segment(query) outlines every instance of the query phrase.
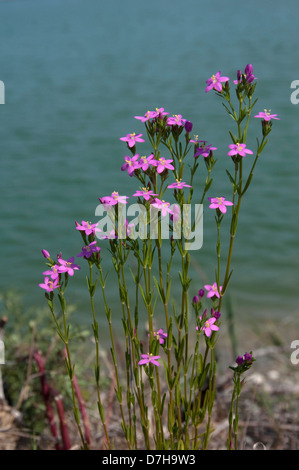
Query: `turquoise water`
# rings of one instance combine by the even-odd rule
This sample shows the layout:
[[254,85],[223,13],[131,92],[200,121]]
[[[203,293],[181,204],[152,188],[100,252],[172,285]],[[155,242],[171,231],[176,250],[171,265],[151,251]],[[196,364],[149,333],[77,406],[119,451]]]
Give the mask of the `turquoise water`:
[[[297,319],[298,270],[299,266],[298,240],[299,106],[290,103],[291,81],[299,79],[298,42],[298,2],[284,3],[278,0],[241,2],[237,1],[153,0],[149,2],[134,0],[104,2],[99,0],[14,0],[0,2],[1,31],[0,52],[1,61],[0,78],[5,84],[5,104],[0,107],[1,252],[0,292],[14,287],[22,294],[26,305],[33,307],[45,302],[39,286],[45,265],[40,250],[46,247],[54,257],[60,250],[66,258],[81,251],[81,238],[74,228],[76,220],[93,220],[98,198],[117,190],[123,194],[133,194],[137,184],[120,171],[126,148],[118,138],[130,132],[143,132],[142,125],[132,116],[144,114],[148,109],[163,107],[172,114],[180,114],[193,122],[195,132],[218,148],[214,190],[228,195],[230,188],[226,177],[222,177],[229,138],[228,131],[232,122],[215,95],[204,92],[206,79],[219,70],[234,79],[237,70],[252,62],[258,80],[257,93],[260,98],[256,110],[270,109],[282,119],[274,122],[270,140],[256,169],[253,182],[243,206],[233,260],[234,273],[231,282],[231,295],[237,316],[286,316]],[[215,229],[212,216],[205,209],[203,249],[192,254],[192,272],[196,280],[195,291],[206,281],[213,282],[215,263]],[[73,281],[73,297],[83,322],[88,312],[83,270]],[[255,148],[256,135],[260,135],[260,120],[254,120],[248,140],[248,147]],[[111,282],[111,293],[114,300],[115,285]]]

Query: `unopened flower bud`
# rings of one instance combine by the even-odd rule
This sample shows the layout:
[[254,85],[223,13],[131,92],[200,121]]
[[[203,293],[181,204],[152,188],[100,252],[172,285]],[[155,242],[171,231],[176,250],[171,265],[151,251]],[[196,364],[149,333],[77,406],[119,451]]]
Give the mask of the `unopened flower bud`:
[[246,76],[253,75],[253,68],[252,64],[247,64],[244,71]]
[[190,133],[192,131],[193,125],[190,121],[187,120],[185,124],[185,129],[187,133]]
[[202,314],[202,319],[205,319],[207,316],[207,309],[205,309],[203,315]]
[[205,294],[205,293],[204,289],[200,289],[198,292],[198,295],[201,299]]
[[42,252],[42,253],[45,259],[46,257],[46,259],[50,258],[50,254],[47,250],[43,249]]
[[244,360],[248,362],[251,362],[252,360],[252,354],[248,353],[245,353],[244,356]]
[[213,311],[215,312],[212,314],[216,319],[217,320],[220,318],[221,314],[219,311],[215,311],[217,312]]
[[246,81],[248,84],[252,83],[254,81],[255,77],[252,73],[251,75],[247,76]]
[[242,365],[244,361],[243,356],[239,356],[236,358],[236,362],[238,365]]

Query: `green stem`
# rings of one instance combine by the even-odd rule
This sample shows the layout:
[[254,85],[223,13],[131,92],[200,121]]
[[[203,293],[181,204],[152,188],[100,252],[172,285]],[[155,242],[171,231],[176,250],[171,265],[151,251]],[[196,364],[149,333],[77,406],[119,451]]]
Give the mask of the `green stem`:
[[[166,326],[167,331],[169,331],[169,318],[167,301],[166,296],[164,289],[163,278],[162,259],[161,248],[162,244],[161,231],[161,223],[159,220],[158,227],[158,238],[157,242],[158,254],[158,260],[159,274],[160,286],[164,307]],[[169,382],[172,383],[171,362],[171,352],[170,348],[167,348],[167,356],[168,366]],[[169,404],[170,408],[169,412],[174,416],[173,390],[172,385],[169,389]],[[173,446],[173,429],[169,429],[171,446]]]
[[98,328],[98,323],[95,315],[94,298],[94,294],[95,286],[93,286],[93,282],[92,269],[93,266],[91,262],[89,262],[89,277],[90,295],[91,307],[93,319],[93,327],[95,343],[96,351],[96,362],[95,371],[97,392],[98,406],[101,411],[100,414],[107,444],[109,449],[111,449],[111,445],[106,425],[105,421],[105,417],[104,410],[101,399],[100,390],[100,375],[99,352]]
[[55,315],[54,308],[53,299],[52,297],[52,301],[49,301],[49,306],[54,320],[57,328],[57,331],[65,346],[65,350],[66,358],[65,358],[67,370],[69,376],[71,387],[72,397],[73,409],[75,420],[82,443],[84,449],[88,449],[88,446],[84,438],[84,437],[80,422],[79,409],[76,402],[76,397],[74,381],[74,367],[75,367],[72,363],[70,351],[69,346],[69,327],[67,326],[66,315],[66,303],[63,295],[64,289],[63,291],[60,287],[59,292],[59,299],[61,307],[63,323],[64,333],[61,329]]
[[122,401],[122,395],[120,383],[119,378],[118,367],[116,359],[113,329],[112,328],[111,315],[111,311],[108,306],[105,290],[105,283],[102,268],[100,263],[98,263],[97,266],[100,276],[102,291],[105,309],[108,322],[111,345],[111,349],[115,373],[116,382],[118,394],[118,398],[120,409],[123,425],[126,430],[126,425],[123,408]]

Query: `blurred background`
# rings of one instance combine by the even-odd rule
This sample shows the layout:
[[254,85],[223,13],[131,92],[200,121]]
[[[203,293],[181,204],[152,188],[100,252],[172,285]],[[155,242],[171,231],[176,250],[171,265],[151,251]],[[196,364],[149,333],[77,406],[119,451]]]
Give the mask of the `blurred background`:
[[[65,259],[78,254],[82,246],[80,234],[75,230],[75,220],[94,220],[99,198],[116,190],[129,196],[137,189],[138,182],[120,171],[127,147],[118,139],[130,132],[143,133],[143,125],[133,117],[162,106],[171,114],[179,114],[193,122],[193,132],[218,148],[213,187],[210,194],[230,197],[231,187],[224,170],[228,166],[227,147],[231,141],[227,130],[234,130],[232,121],[213,92],[205,93],[206,80],[219,70],[232,80],[236,78],[236,71],[251,63],[258,78],[256,92],[259,100],[255,108],[256,114],[265,108],[278,115],[281,121],[274,121],[269,141],[255,170],[252,184],[243,202],[232,265],[234,271],[230,286],[230,299],[237,321],[262,322],[266,319],[288,319],[290,324],[298,324],[298,241],[299,105],[291,104],[291,81],[299,79],[298,40],[299,3],[294,0],[287,3],[276,0],[253,0],[249,2],[209,0],[154,0],[147,2],[140,0],[12,0],[0,2],[1,33],[0,48],[0,79],[5,83],[5,104],[0,106],[0,201],[1,219],[0,242],[0,293],[15,290],[32,313],[44,303],[44,292],[37,286],[43,280],[44,260],[40,250],[47,249],[54,258],[60,251]],[[206,201],[204,216],[204,240],[202,249],[191,254],[194,294],[206,281],[213,284],[215,265],[215,234],[214,214],[209,213]],[[79,322],[91,322],[85,283],[84,263],[78,258],[83,270],[76,274],[69,291]],[[252,119],[246,146],[256,150],[256,137],[261,137],[261,120]],[[107,283],[114,303],[115,285]],[[141,153],[147,152],[145,143]]]

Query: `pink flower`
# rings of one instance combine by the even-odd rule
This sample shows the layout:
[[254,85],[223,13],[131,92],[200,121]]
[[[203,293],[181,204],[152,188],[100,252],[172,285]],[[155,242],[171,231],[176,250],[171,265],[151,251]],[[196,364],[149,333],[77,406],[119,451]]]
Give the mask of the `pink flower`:
[[132,134],[128,134],[124,137],[120,138],[120,140],[127,142],[130,148],[135,146],[136,142],[145,142],[145,140],[140,138],[143,134],[130,133]]
[[141,120],[141,122],[145,122],[149,120],[150,119],[154,119],[158,117],[162,117],[169,114],[170,113],[164,112],[164,108],[156,108],[156,110],[154,111],[147,111],[144,116],[135,116],[135,118]]
[[129,238],[131,236],[133,228],[135,227],[134,224],[134,223],[129,224],[127,220],[126,222],[126,234]]
[[104,235],[104,233],[99,237],[103,240],[112,239],[116,239],[118,238],[114,229],[112,229],[108,235]]
[[156,118],[157,117],[158,118],[159,117],[161,119],[165,116],[169,114],[168,112],[165,112],[163,107],[159,108],[155,108],[157,109],[155,110],[157,114]]
[[82,249],[81,253],[80,253],[76,256],[81,257],[89,258],[91,257],[93,253],[99,252],[102,249],[99,247],[95,246],[97,242],[95,241],[87,245],[83,246]]
[[[158,339],[160,344],[163,344],[167,337],[167,333],[162,330],[164,329],[160,329],[156,332],[153,332],[153,337],[157,339]],[[149,334],[148,336],[150,336]]]
[[197,141],[197,143],[202,142],[202,145],[198,147],[197,148],[193,158],[195,158],[201,155],[205,158],[207,158],[209,155],[211,151],[217,150],[217,148],[210,145],[207,145],[206,147],[206,141]]
[[141,122],[145,122],[149,120],[157,117],[157,112],[153,111],[148,111],[143,115],[145,116],[134,116],[135,119],[141,120]]
[[173,211],[170,210],[170,203],[163,200],[162,201],[157,198],[155,198],[155,202],[151,204],[153,205],[152,206],[160,210],[163,217],[167,215],[167,213],[169,213],[173,215]]
[[228,156],[241,155],[239,156],[245,157],[246,154],[253,154],[253,152],[249,149],[247,149],[245,144],[241,143],[238,143],[234,144],[230,144],[229,147],[231,149],[228,153]]
[[119,193],[115,191],[110,195],[112,196],[107,196],[100,198],[99,199],[103,205],[112,206],[118,204],[118,203],[125,204],[128,202],[125,200],[129,198],[126,196],[119,196]]
[[133,176],[135,169],[139,168],[139,161],[138,163],[139,154],[134,155],[133,157],[127,156],[124,157],[125,162],[122,166],[121,169],[122,171],[126,171],[127,170],[129,175],[132,176]]
[[133,196],[139,197],[143,197],[146,201],[150,200],[153,196],[157,196],[157,194],[153,193],[153,191],[146,188],[142,188],[142,190],[137,190]]
[[56,288],[60,287],[60,285],[58,285],[58,278],[55,280],[51,280],[47,275],[44,279],[44,283],[39,284],[40,287],[44,289],[48,292],[50,292],[54,290]]
[[154,160],[151,162],[153,166],[157,166],[157,171],[159,174],[163,172],[166,169],[174,170],[174,166],[170,163],[174,160],[170,159],[165,159],[164,157],[160,157],[158,160]]
[[160,359],[160,356],[154,356],[151,354],[141,354],[141,358],[142,358],[138,363],[139,365],[143,365],[146,364],[151,363],[157,366],[160,366],[159,362],[156,360]]
[[73,263],[74,259],[74,257],[71,257],[66,261],[60,258],[58,261],[59,262],[61,266],[58,268],[60,273],[65,272],[66,272],[71,276],[73,276],[75,270],[79,270],[81,268],[78,265]]
[[190,139],[190,142],[196,144],[200,143],[201,142],[205,142],[198,139],[199,136],[198,135],[194,135],[194,139]]
[[222,197],[217,197],[211,198],[213,197],[209,197],[208,199],[211,203],[209,206],[209,208],[214,209],[219,209],[224,215],[227,211],[227,207],[225,206],[231,206],[234,204],[231,202],[224,199],[226,198]]
[[266,121],[270,121],[272,119],[280,120],[281,119],[277,117],[277,114],[270,114],[271,110],[269,110],[269,112],[265,109],[264,108],[264,112],[259,112],[259,114],[254,116],[256,118],[261,118],[265,120]]
[[216,322],[216,318],[214,317],[213,317],[206,321],[205,322],[202,328],[202,329],[208,338],[211,335],[212,331],[218,331],[219,329],[220,328],[216,325],[213,324]]
[[144,171],[146,171],[155,159],[154,156],[154,154],[150,154],[148,157],[144,156],[141,156],[140,159],[139,164],[140,168]]
[[184,182],[183,182],[180,180],[175,180],[177,181],[173,183],[168,186],[167,187],[167,188],[171,189],[175,188],[173,189],[181,189],[185,187],[191,187],[189,188],[193,187],[189,185]]
[[80,226],[80,224],[76,222],[76,230],[83,231],[84,231],[86,235],[95,234],[96,229],[97,231],[100,229],[97,229],[97,224],[92,224],[89,222],[83,221],[82,221]]
[[186,119],[182,119],[182,115],[178,114],[168,118],[167,121],[167,125],[169,126],[173,125],[184,126],[187,120]]
[[172,211],[172,216],[171,214],[170,218],[174,223],[176,223],[180,220],[181,214],[181,210],[179,205],[174,203]]
[[55,280],[59,278],[59,273],[60,273],[59,269],[60,267],[61,266],[55,265],[51,267],[52,268],[43,272],[43,275],[48,276],[50,276],[52,280]]
[[213,87],[216,91],[221,92],[222,92],[222,82],[226,82],[230,79],[228,77],[222,76],[221,78],[221,73],[219,70],[216,74],[211,77],[206,81],[207,85],[205,92],[207,92],[213,89]]
[[[220,295],[218,291],[217,283],[216,282],[212,285],[206,285],[204,286],[207,291],[208,291],[207,295],[207,299],[208,298],[215,296],[218,298],[220,298]],[[222,286],[220,286],[220,293],[222,289]]]

